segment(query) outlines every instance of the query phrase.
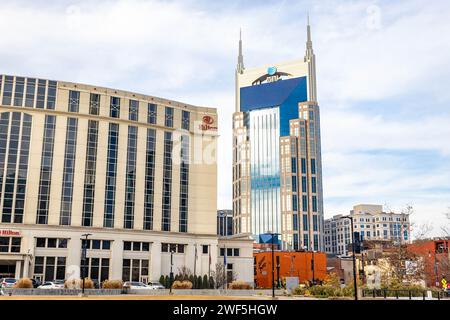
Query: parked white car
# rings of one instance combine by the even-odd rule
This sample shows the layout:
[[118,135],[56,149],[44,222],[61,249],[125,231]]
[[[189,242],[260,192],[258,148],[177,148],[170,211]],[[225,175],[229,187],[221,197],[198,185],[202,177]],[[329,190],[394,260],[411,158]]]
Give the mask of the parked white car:
[[14,285],[17,281],[17,279],[11,278],[3,278],[1,279],[0,280],[0,288],[9,288],[14,286]]
[[64,289],[64,281],[60,280],[55,280],[57,281],[47,281],[43,283],[43,284],[38,287],[38,289]]
[[157,290],[161,289],[165,289],[165,288],[161,283],[157,282],[149,282],[148,285],[149,288],[152,289]]
[[125,282],[123,285],[124,288],[135,289],[152,289],[151,287],[142,282],[127,281],[129,282]]

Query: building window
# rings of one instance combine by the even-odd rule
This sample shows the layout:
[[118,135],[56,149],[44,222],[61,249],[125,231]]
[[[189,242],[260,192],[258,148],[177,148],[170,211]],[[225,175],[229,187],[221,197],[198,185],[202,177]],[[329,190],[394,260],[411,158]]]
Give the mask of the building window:
[[77,134],[78,118],[68,118],[67,122],[64,165],[63,172],[63,177],[61,197],[60,225],[70,225],[71,223],[72,202],[73,190],[73,183],[75,166]]
[[139,102],[135,100],[130,100],[129,103],[129,120],[134,121],[138,121],[139,106]]
[[96,165],[97,154],[98,132],[98,121],[89,120],[88,123],[87,142],[86,149],[85,172],[83,192],[82,222],[82,226],[92,226],[93,213],[94,207],[95,187]]
[[190,112],[188,111],[183,110],[182,113],[182,129],[187,130],[191,129],[190,128]]
[[70,90],[69,92],[69,96],[68,111],[71,112],[79,112],[80,94],[80,92],[78,91],[74,91]]
[[110,98],[110,117],[115,118],[120,118],[120,98],[111,96],[113,97]]
[[162,203],[162,231],[170,231],[171,215],[171,198],[172,176],[172,149],[173,145],[171,132],[164,132],[164,145],[163,180]]
[[96,258],[92,257],[92,258],[81,259],[81,271],[86,273],[87,277],[99,283],[103,282],[105,280],[109,279],[109,275],[110,259],[106,258]]
[[136,182],[136,167],[137,145],[138,128],[134,126],[128,126],[128,138],[127,157],[126,174],[125,197],[125,204],[124,229],[132,229],[134,225],[135,194]]
[[2,104],[7,106],[11,105],[12,99],[13,86],[14,82],[14,77],[10,76],[5,76],[5,79],[3,91],[3,97]]
[[318,219],[317,215],[313,215],[313,231],[318,231]]
[[318,211],[317,208],[317,198],[316,196],[312,196],[312,202],[313,212],[317,212]]
[[238,257],[240,256],[240,249],[238,248],[234,248],[233,252],[233,256]]
[[20,77],[16,77],[15,91],[14,96],[14,106],[18,106],[21,107],[23,103],[24,90],[25,82],[25,78]]
[[208,254],[209,252],[209,246],[207,245],[202,245],[202,253],[204,254]]
[[313,177],[311,178],[312,182],[311,180],[312,189],[312,193],[316,193],[316,177]]
[[293,173],[297,173],[297,158],[293,157],[291,159],[291,172]]
[[138,252],[142,251],[146,251],[148,252],[150,247],[150,243],[148,242],[137,242],[125,241],[124,244],[124,251],[134,251]]
[[154,188],[155,166],[155,159],[156,137],[156,133],[155,129],[150,129],[150,127],[147,131],[146,161],[145,170],[144,210],[144,230],[153,230],[153,221],[154,199]]
[[37,97],[36,104],[36,108],[44,109],[45,105],[46,85],[46,80],[38,80]]
[[299,211],[298,210],[298,199],[297,195],[293,194],[295,195],[292,195],[292,210],[295,212]]
[[17,237],[0,237],[0,253],[20,253],[21,247],[21,238]]
[[99,115],[100,103],[100,94],[91,93],[90,96],[89,110],[89,114],[94,115]]
[[161,246],[161,252],[166,252],[171,253],[169,252],[178,253],[184,253],[185,251],[185,244],[174,244],[162,243]]
[[152,124],[156,124],[157,122],[157,105],[152,103],[148,103],[148,110],[147,119],[147,123]]
[[293,214],[293,229],[294,231],[298,231],[298,216],[297,214]]
[[119,129],[119,125],[114,123],[109,124],[108,146],[107,159],[106,172],[105,195],[104,220],[103,227],[114,228],[115,199],[117,169],[118,147]]
[[[297,192],[297,176],[293,175],[292,178],[292,192]],[[296,209],[295,210],[296,212]]]
[[45,119],[43,143],[42,152],[40,173],[39,192],[38,197],[37,220],[36,224],[48,224],[48,217],[50,198],[51,177],[53,160],[54,140],[55,131],[56,117],[52,115],[46,115]]
[[[29,152],[31,128],[32,120],[30,115],[15,112],[13,113],[2,113],[0,116],[0,202],[3,194],[3,205],[1,222],[6,223],[23,223],[24,207],[28,165]],[[9,143],[7,151],[8,132],[9,128]]]
[[306,174],[307,173],[306,168],[306,160],[305,158],[301,158],[301,172],[302,174]]
[[183,135],[181,138],[181,152],[180,175],[180,188],[179,219],[179,232],[187,232],[188,222],[188,200],[189,196],[188,192],[189,178],[189,136]]
[[303,245],[307,251],[308,250],[310,249],[309,239],[309,235],[308,234],[304,234],[303,237]]
[[52,110],[56,109],[55,108],[56,100],[56,94],[57,82],[53,81],[48,81],[47,101],[47,109]]
[[303,212],[307,212],[308,210],[308,199],[306,195],[303,195],[302,198],[302,210]]
[[173,108],[169,107],[165,107],[165,126],[168,127],[173,127],[173,115],[174,111]]
[[303,231],[307,231],[309,230],[308,223],[308,215],[304,214],[303,217]]
[[64,257],[59,257],[45,256],[47,257],[40,256],[36,256],[34,260],[34,278],[41,277],[44,281],[65,280],[66,258]]
[[[28,78],[27,81],[26,90],[25,103],[25,107],[33,108],[34,106],[35,95],[36,85],[36,79],[32,79]],[[0,84],[1,86],[1,82]]]
[[147,283],[148,280],[149,272],[149,260],[142,259],[123,259],[122,278],[123,281],[144,281],[145,278]]
[[305,193],[307,192],[307,181],[306,176],[302,176],[302,192]]

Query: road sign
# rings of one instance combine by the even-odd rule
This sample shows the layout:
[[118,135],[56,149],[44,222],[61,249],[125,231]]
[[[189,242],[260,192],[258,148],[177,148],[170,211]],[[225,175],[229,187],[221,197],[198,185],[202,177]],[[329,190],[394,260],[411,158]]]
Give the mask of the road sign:
[[442,286],[444,289],[447,288],[447,283],[446,279],[442,279],[441,282]]

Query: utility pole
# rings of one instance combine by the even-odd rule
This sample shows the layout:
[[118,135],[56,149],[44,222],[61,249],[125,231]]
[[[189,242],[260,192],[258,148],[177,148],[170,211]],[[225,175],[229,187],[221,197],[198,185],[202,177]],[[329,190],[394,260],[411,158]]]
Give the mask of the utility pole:
[[352,251],[353,257],[352,255],[353,265],[353,273],[354,293],[354,300],[356,301],[358,300],[357,283],[356,261],[356,255],[355,251],[356,251],[355,245],[354,228],[353,218],[348,216],[344,216],[340,219],[350,219],[351,225],[351,231],[352,247]]
[[82,234],[82,238],[83,237],[85,238],[80,240],[84,240],[83,250],[82,257],[83,262],[82,275],[82,295],[86,294],[85,293],[85,285],[86,271],[86,267],[87,249],[88,237],[92,235],[93,234]]

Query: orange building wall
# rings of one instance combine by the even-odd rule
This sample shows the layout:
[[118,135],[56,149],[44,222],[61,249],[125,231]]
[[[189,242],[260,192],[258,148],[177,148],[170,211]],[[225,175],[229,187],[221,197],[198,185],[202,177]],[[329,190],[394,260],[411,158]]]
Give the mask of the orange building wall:
[[[274,253],[274,260],[275,266],[274,270],[275,282],[277,279],[276,257],[279,256],[280,262],[280,280],[283,284],[285,277],[299,277],[299,283],[313,280],[313,273],[311,265],[312,258],[314,254],[314,276],[316,280],[323,281],[326,276],[326,253],[298,252],[282,252],[278,251]],[[255,284],[257,288],[272,288],[272,255],[271,251],[266,252],[254,253],[255,263]]]

